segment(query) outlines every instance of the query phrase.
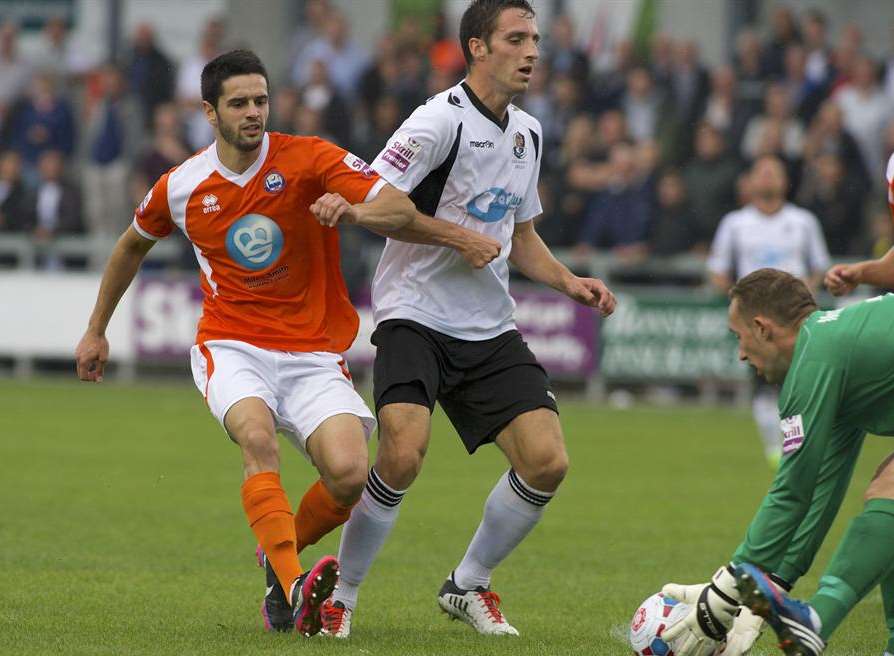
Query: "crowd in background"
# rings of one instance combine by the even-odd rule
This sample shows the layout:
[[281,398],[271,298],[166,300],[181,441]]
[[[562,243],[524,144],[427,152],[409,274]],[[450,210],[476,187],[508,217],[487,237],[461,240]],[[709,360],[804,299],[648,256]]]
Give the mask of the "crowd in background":
[[[544,144],[540,191],[545,212],[537,228],[548,244],[579,254],[606,249],[633,261],[654,254],[704,253],[723,215],[748,201],[746,166],[762,154],[777,154],[788,167],[791,200],[816,213],[833,256],[863,256],[881,253],[891,245],[892,223],[883,207],[885,162],[894,148],[894,42],[888,59],[870,58],[859,27],[850,24],[832,35],[822,12],[775,8],[765,30],[745,28],[736,37],[730,61],[711,69],[702,61],[697,44],[655,33],[646,49],[620,39],[607,65],[602,57],[599,68],[576,35],[573,20],[561,15],[540,26],[545,38],[528,93],[517,102],[542,122]],[[0,26],[0,233],[24,233],[44,241],[61,234],[118,235],[130,223],[132,211],[157,177],[214,139],[202,110],[199,80],[205,62],[238,43],[222,20],[211,20],[202,28],[193,57],[175,62],[159,46],[151,24],[136,27],[122,61],[91,67],[70,47],[65,21],[49,20],[43,31],[41,48],[25,59],[18,51],[18,28],[9,22]],[[426,98],[456,83],[464,75],[464,60],[453,30],[441,16],[428,26],[409,19],[381,37],[371,54],[354,43],[347,18],[325,0],[307,0],[304,18],[291,40],[287,79],[272,80],[271,130],[322,136],[371,161],[404,118]]]

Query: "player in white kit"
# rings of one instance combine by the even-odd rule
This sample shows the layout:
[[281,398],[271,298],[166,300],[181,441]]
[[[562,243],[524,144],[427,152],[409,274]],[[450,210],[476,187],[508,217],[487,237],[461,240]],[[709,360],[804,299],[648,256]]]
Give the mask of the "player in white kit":
[[[829,263],[829,254],[819,221],[811,212],[786,202],[787,176],[782,162],[774,156],[764,156],[755,161],[748,175],[751,202],[745,207],[729,213],[722,219],[714,238],[707,264],[712,283],[724,294],[731,288],[734,281],[762,268],[776,268],[796,276],[815,289]],[[770,466],[775,470],[782,455],[782,436],[778,411],[778,388],[755,378],[755,392],[752,399],[753,414],[763,441],[765,455]]]
[[[437,598],[441,609],[484,634],[518,635],[499,610],[499,598],[490,588],[492,571],[534,527],[566,474],[568,461],[554,397],[545,372],[514,327],[514,303],[508,291],[508,261],[527,275],[608,316],[614,309],[615,298],[600,280],[576,277],[552,255],[534,230],[532,220],[542,212],[536,188],[543,148],[540,122],[511,104],[512,97],[525,91],[538,58],[539,36],[533,10],[525,0],[475,0],[463,15],[459,33],[469,71],[465,81],[431,98],[398,129],[371,166],[385,179],[410,195],[420,213],[443,225],[444,238],[430,237],[414,245],[388,240],[373,281],[376,357],[374,372],[374,397],[380,422],[379,449],[366,488],[343,531],[340,549],[341,577],[339,593],[324,608],[324,632],[337,637],[348,637],[358,589],[395,522],[403,495],[420,470],[430,435],[430,416],[436,401],[441,404],[470,454],[483,444],[496,442],[512,467],[502,475],[485,503],[484,517],[459,565],[450,573]],[[458,225],[492,237],[493,251],[474,267],[470,258],[441,246],[452,245],[448,227]],[[403,229],[394,234],[404,241],[413,237]]]

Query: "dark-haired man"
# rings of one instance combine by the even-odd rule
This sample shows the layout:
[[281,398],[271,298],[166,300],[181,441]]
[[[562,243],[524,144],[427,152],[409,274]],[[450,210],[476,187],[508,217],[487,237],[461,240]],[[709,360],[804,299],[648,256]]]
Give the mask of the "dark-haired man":
[[723,637],[741,603],[766,619],[779,636],[781,648],[789,655],[818,656],[825,649],[825,643],[850,610],[879,583],[892,635],[886,651],[894,654],[894,580],[894,456],[885,459],[866,490],[864,511],[853,520],[808,605],[789,598],[784,589],[808,568],[840,506],[866,433],[894,436],[894,295],[879,296],[839,310],[820,312],[807,286],[794,276],[775,269],[760,269],[739,280],[730,290],[729,327],[739,340],[739,355],[769,382],[782,383],[779,405],[784,440],[782,461],[775,479],[729,566],[720,567],[709,584],[694,586],[667,585],[663,592],[694,604],[689,615],[664,633],[665,640],[678,641],[673,651],[680,656],[707,655]]
[[533,228],[533,219],[542,212],[536,189],[542,154],[542,131],[537,120],[510,104],[513,98],[526,90],[538,56],[539,33],[532,8],[525,0],[476,0],[464,11],[459,33],[469,72],[465,81],[429,99],[397,130],[371,166],[396,188],[409,192],[422,218],[436,216],[441,229],[459,225],[486,236],[493,246],[478,262],[439,247],[453,243],[433,230],[419,239],[412,226],[394,232],[405,244],[389,238],[373,281],[376,357],[374,369],[374,396],[380,425],[378,453],[365,490],[343,531],[339,557],[342,564],[340,588],[324,609],[325,632],[339,638],[348,637],[359,586],[396,521],[402,497],[419,472],[430,436],[430,416],[436,402],[441,404],[469,452],[494,441],[512,466],[502,475],[485,503],[484,517],[459,565],[449,575],[437,597],[441,609],[485,635],[518,635],[499,609],[499,598],[491,589],[491,573],[536,525],[566,473],[568,461],[554,397],[547,376],[514,327],[514,303],[508,291],[508,265],[510,261],[525,274],[608,316],[614,308],[614,297],[600,280],[576,277],[552,256]]
[[[320,605],[336,585],[337,561],[329,555],[305,572],[296,554],[345,521],[367,482],[367,440],[376,423],[373,416],[354,389],[343,356],[357,334],[358,316],[349,301],[340,270],[338,236],[332,226],[338,221],[383,230],[402,227],[415,219],[412,203],[352,154],[316,137],[297,137],[265,132],[269,105],[267,72],[255,53],[239,50],[221,55],[204,66],[201,82],[204,111],[215,132],[215,143],[160,177],[135,212],[133,223],[117,242],[103,276],[96,305],[76,352],[78,375],[82,380],[100,382],[109,350],[105,329],[118,302],[152,245],[178,227],[193,244],[200,267],[204,306],[191,356],[193,377],[210,410],[242,452],[244,476],[241,493],[244,510],[258,542],[259,561],[267,570],[267,593],[261,608],[266,628],[311,635],[320,631]],[[321,473],[294,513],[280,482],[277,430],[282,431]],[[470,243],[479,236],[468,230]]]

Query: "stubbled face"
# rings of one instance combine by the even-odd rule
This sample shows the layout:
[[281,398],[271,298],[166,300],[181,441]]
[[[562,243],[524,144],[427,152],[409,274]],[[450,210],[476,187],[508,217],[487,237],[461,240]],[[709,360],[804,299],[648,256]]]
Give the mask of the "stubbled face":
[[500,13],[495,29],[487,44],[478,39],[470,40],[470,45],[474,61],[473,66],[482,70],[495,84],[500,90],[512,96],[525,92],[529,85],[534,68],[539,58],[539,46],[540,36],[534,16],[530,13],[518,8],[507,8]]
[[762,317],[745,318],[740,312],[738,306],[738,299],[734,299],[730,304],[728,318],[729,329],[737,338],[739,347],[738,352],[739,359],[746,362],[753,367],[758,375],[762,377],[770,383],[777,384],[782,383],[788,371],[788,363],[773,340],[768,328],[761,323]]
[[223,141],[243,152],[249,152],[259,147],[263,137],[269,114],[269,100],[266,80],[259,74],[234,75],[223,82],[221,95],[215,108],[204,102],[206,115],[209,121]]

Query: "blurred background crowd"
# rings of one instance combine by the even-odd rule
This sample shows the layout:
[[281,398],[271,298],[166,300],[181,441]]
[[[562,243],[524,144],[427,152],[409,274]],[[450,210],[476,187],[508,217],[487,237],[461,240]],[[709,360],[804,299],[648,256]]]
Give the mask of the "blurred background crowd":
[[[820,9],[774,6],[764,21],[738,30],[727,61],[708,67],[695,41],[674,39],[657,29],[645,39],[618,39],[608,56],[594,57],[572,18],[559,12],[539,24],[545,40],[529,92],[517,103],[541,121],[545,146],[540,191],[545,212],[537,228],[547,243],[575,257],[607,252],[634,263],[655,255],[704,255],[724,214],[749,202],[747,166],[763,154],[777,154],[788,168],[789,198],[818,216],[833,258],[879,255],[892,244],[892,222],[885,207],[885,162],[894,149],[894,41],[880,46],[889,56],[871,56],[860,27],[849,23],[834,31]],[[70,44],[66,20],[50,18],[42,29],[39,46],[22,53],[19,26],[12,21],[0,24],[0,234],[20,234],[43,243],[60,235],[117,235],[130,223],[132,211],[158,176],[213,140],[202,111],[199,78],[203,65],[220,52],[245,44],[223,15],[202,25],[192,56],[176,60],[162,48],[151,23],[141,23],[127,37],[117,60],[100,64],[86,61]],[[371,161],[404,118],[428,97],[458,82],[465,72],[455,26],[444,13],[433,12],[430,21],[401,20],[368,51],[353,40],[349,17],[325,0],[306,0],[287,53],[286,74],[272,80],[271,130],[322,136]],[[362,248],[378,238],[353,231],[345,248]],[[185,248],[179,266],[195,268],[191,249]],[[84,265],[76,260],[42,262],[47,267]]]

